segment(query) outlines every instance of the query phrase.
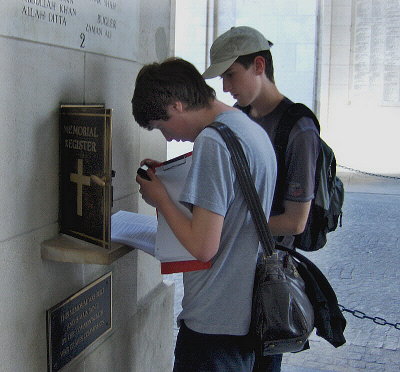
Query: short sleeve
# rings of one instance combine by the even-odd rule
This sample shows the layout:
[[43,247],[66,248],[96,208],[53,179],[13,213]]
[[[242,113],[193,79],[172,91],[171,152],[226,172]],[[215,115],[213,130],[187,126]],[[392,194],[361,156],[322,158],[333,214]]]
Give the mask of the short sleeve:
[[287,173],[285,195],[284,199],[299,202],[305,202],[314,199],[315,175],[317,160],[320,149],[320,138],[317,130],[312,120],[308,118],[302,118],[295,125],[290,135],[286,155],[286,165]]

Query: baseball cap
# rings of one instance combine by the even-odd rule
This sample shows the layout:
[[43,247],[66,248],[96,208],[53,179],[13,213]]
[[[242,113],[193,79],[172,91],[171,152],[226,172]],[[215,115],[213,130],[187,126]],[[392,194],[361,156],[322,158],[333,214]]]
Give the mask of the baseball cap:
[[210,58],[211,64],[202,75],[206,80],[223,74],[235,61],[239,56],[246,55],[261,51],[268,50],[273,44],[269,41],[258,31],[250,27],[244,26],[237,27],[233,27],[229,30],[218,37],[214,42],[210,50]]

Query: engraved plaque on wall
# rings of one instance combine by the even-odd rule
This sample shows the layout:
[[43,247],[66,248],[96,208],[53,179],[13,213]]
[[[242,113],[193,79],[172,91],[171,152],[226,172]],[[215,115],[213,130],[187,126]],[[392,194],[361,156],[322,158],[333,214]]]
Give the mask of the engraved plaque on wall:
[[112,328],[112,272],[109,272],[78,292],[46,311],[47,319],[48,372],[56,372],[62,369],[66,365],[80,355],[99,339],[109,333]]
[[372,1],[354,0],[353,6],[352,49],[352,100],[358,100],[362,102],[369,99],[385,106],[400,106],[400,4],[398,0],[376,0]]
[[136,60],[138,52],[140,16],[139,1],[111,0],[8,0],[0,2],[0,13],[2,17],[0,24],[0,35],[10,36],[33,41],[91,52],[132,60]]
[[60,110],[60,177],[59,214],[60,232],[76,237],[106,248],[110,247],[110,226],[112,197],[111,182],[112,171],[111,166],[111,109],[107,109],[102,105],[61,105]]

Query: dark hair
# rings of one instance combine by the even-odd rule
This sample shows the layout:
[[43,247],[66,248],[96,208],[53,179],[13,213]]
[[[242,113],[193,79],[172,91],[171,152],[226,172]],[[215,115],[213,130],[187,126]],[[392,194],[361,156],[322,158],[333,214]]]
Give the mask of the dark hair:
[[272,56],[270,50],[264,50],[262,51],[257,52],[250,54],[241,56],[237,58],[235,62],[239,63],[245,67],[247,69],[251,66],[254,61],[255,57],[260,56],[262,56],[265,60],[265,73],[268,79],[273,83],[275,83],[274,78],[274,72]]
[[173,58],[160,63],[154,63],[144,66],[140,71],[137,77],[135,88],[132,100],[132,112],[136,121],[141,126],[150,129],[149,121],[156,120],[168,120],[167,106],[177,100],[186,104],[186,110],[192,110],[207,107],[216,96],[214,89],[208,86],[201,75],[192,64],[182,59],[177,58]]

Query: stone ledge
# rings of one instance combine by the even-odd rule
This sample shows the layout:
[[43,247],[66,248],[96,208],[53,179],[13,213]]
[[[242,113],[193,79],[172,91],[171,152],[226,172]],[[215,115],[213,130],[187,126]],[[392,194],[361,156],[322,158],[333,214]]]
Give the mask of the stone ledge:
[[344,185],[346,192],[376,193],[395,195],[400,195],[400,174],[388,174],[380,176],[371,176],[371,175],[354,172],[344,171],[338,171],[337,174],[342,181]]
[[41,256],[43,260],[48,260],[60,262],[65,262],[83,264],[88,264],[109,265],[121,257],[135,249],[124,245],[112,243],[112,249],[106,249],[73,237],[61,234],[55,238],[41,242]]

